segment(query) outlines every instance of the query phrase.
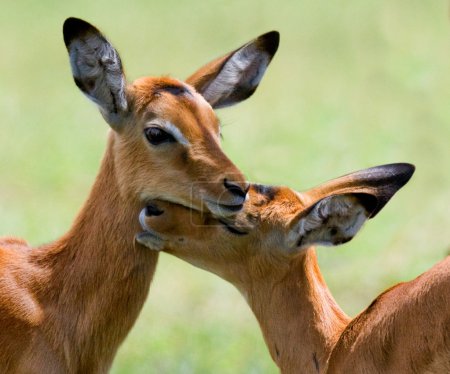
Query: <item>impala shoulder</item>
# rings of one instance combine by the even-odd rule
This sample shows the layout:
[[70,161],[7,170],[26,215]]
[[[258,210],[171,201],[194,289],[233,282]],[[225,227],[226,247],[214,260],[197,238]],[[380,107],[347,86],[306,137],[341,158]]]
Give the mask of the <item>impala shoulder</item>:
[[27,269],[27,265],[26,256],[23,256],[25,250],[27,253],[30,248],[26,242],[20,239],[10,238],[2,238],[0,241],[0,314],[3,319],[8,318],[12,320],[18,320],[31,326],[36,326],[40,324],[43,318],[43,312],[33,292],[29,286],[30,281],[27,277],[35,272],[32,268]]
[[11,273],[5,273],[4,271],[0,271],[0,312],[3,318],[9,318],[23,322],[30,326],[38,326],[43,320],[44,313],[38,302],[32,292],[25,288],[20,286]]
[[[402,289],[406,283],[400,283],[386,290],[375,298],[369,306],[358,315],[350,322],[342,333],[335,347],[333,352],[336,357],[340,351],[344,352],[349,350],[353,345],[358,344],[365,340],[365,338],[370,336],[373,339],[374,328],[381,334],[387,331],[381,327],[385,325],[388,321],[385,319],[395,314],[395,310],[400,307],[401,298],[395,296],[399,293],[403,292]],[[382,338],[383,341],[387,339]],[[379,329],[376,326],[380,327]]]

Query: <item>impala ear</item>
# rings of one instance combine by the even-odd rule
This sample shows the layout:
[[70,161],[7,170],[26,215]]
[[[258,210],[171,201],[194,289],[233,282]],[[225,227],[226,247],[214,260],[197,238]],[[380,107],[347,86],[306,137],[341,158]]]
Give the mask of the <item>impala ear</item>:
[[194,86],[199,93],[203,95],[213,108],[219,108],[233,105],[246,99],[254,93],[260,82],[267,68],[278,48],[279,42],[279,34],[276,30],[262,35],[246,44],[238,49],[226,55],[212,61],[201,68],[187,79],[186,82]]
[[69,18],[64,22],[63,29],[64,41],[68,51],[73,75],[75,83],[79,88],[87,97],[98,105],[102,114],[105,119],[116,131],[124,121],[128,106],[126,95],[126,82],[120,58],[118,53],[102,34],[92,25],[80,19],[74,18]]
[[374,217],[382,209],[398,190],[408,182],[415,170],[413,164],[399,163],[380,166],[359,171],[328,182],[305,193],[305,200],[311,201],[310,207],[303,211],[288,235],[288,244],[290,248],[301,249],[314,245],[338,245],[349,241],[357,234],[366,220]]
[[375,201],[370,195],[359,195],[345,194],[326,197],[317,203],[303,216],[299,220],[290,234],[290,246],[298,249],[302,249],[314,245],[322,245],[326,246],[337,245],[345,243],[352,239],[361,228],[370,215],[370,213],[373,208]]

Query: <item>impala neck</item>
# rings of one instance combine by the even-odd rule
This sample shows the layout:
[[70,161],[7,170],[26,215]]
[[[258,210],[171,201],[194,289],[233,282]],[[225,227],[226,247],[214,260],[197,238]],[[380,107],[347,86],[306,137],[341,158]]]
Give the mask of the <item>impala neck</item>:
[[62,361],[69,363],[71,369],[76,372],[102,372],[107,371],[118,347],[133,325],[145,301],[157,262],[158,254],[134,243],[134,236],[140,229],[138,222],[138,214],[141,208],[137,201],[129,201],[120,195],[115,172],[111,136],[109,146],[89,197],[69,232],[56,242],[39,248],[33,252],[33,261],[45,269],[49,269],[48,287],[40,293],[40,301],[43,306],[45,315],[44,327],[55,351],[62,350]]
[[272,357],[283,373],[322,373],[325,367],[332,349],[340,334],[348,323],[349,319],[339,307],[333,298],[323,279],[318,267],[317,258],[314,249],[309,249],[303,254],[297,257],[283,273],[271,274],[263,280],[253,283],[250,287],[240,288],[246,296],[250,306],[257,318]]

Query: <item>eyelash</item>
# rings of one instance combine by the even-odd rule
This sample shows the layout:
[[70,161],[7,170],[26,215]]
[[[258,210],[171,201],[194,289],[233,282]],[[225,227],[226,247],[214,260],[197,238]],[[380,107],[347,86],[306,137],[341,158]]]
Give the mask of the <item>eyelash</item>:
[[164,143],[172,143],[176,142],[175,138],[169,133],[158,127],[149,127],[144,130],[144,133],[149,143],[155,146],[157,146]]

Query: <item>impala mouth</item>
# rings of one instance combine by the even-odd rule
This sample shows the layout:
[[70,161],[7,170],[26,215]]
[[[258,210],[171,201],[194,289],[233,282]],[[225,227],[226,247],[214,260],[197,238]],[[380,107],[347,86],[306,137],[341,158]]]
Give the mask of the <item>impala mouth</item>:
[[222,209],[224,209],[228,211],[234,212],[238,212],[243,209],[243,204],[235,205],[217,204],[218,207]]
[[222,217],[226,218],[235,215],[243,209],[245,203],[248,199],[248,195],[244,198],[239,198],[235,199],[234,203],[230,204],[223,204],[219,202],[213,200],[205,199],[207,198],[200,199],[200,205],[196,204],[191,201],[191,203],[186,204],[186,202],[182,200],[175,199],[155,196],[151,197],[147,196],[142,199],[145,205],[146,206],[151,205],[153,201],[158,200],[165,201],[174,204],[180,205],[189,209],[196,211],[201,212],[205,210],[205,206],[215,217]]
[[227,217],[232,216],[239,212],[243,209],[244,205],[244,203],[242,203],[234,205],[222,204],[215,202],[209,201],[205,201],[205,203],[207,207],[214,216],[219,217]]
[[153,232],[147,231],[145,231],[140,233],[135,236],[135,240],[139,243],[148,248],[155,251],[161,251],[164,247],[164,240]]
[[248,234],[248,232],[242,230],[235,227],[231,225],[227,222],[223,220],[217,220],[231,233],[237,235],[243,236]]

